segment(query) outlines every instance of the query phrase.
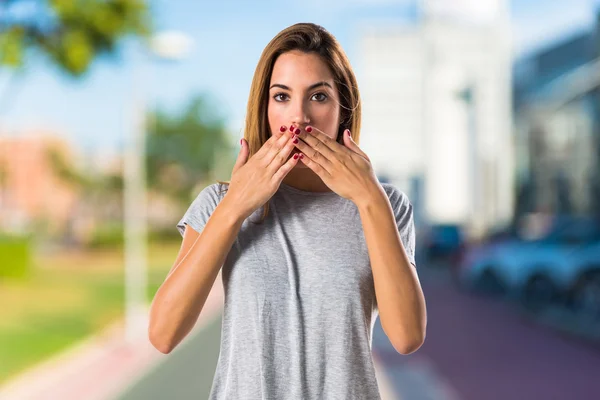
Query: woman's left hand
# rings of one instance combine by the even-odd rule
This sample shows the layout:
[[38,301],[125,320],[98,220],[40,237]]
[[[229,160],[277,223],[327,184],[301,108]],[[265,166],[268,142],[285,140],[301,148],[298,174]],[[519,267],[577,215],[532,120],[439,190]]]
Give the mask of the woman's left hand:
[[356,203],[364,200],[376,190],[383,190],[374,172],[369,158],[351,138],[350,131],[346,129],[343,134],[343,145],[339,143],[314,126],[307,126],[305,131],[301,130],[299,135],[300,140],[295,145],[304,155],[302,162],[320,177],[328,187],[339,195]]

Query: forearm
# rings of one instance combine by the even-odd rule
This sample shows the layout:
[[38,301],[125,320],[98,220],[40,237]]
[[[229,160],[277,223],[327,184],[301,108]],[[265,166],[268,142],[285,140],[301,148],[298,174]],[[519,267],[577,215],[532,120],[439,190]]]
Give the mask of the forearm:
[[234,208],[230,206],[225,197],[215,209],[198,238],[187,254],[168,276],[157,292],[153,301],[150,312],[149,334],[153,344],[163,352],[168,354],[190,332],[197,320],[222,266],[238,234],[243,222],[243,217],[234,212]]
[[416,270],[411,264],[401,241],[391,206],[385,192],[381,189],[358,205],[371,264],[380,318],[383,329],[397,351],[403,354],[407,354],[416,350],[424,341],[426,326],[426,308],[425,301]]

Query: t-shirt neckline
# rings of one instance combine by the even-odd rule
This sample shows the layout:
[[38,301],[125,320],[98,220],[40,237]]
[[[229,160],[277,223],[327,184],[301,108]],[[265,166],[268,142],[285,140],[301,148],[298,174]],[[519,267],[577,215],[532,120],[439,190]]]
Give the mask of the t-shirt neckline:
[[280,189],[284,190],[284,191],[296,194],[300,194],[310,196],[330,196],[337,195],[337,193],[333,191],[322,192],[318,192],[308,191],[302,190],[281,182],[280,185]]

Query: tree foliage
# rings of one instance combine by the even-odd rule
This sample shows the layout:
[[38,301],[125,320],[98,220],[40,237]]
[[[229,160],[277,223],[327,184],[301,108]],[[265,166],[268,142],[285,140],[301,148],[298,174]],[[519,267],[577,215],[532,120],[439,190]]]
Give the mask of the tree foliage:
[[0,2],[0,64],[18,68],[23,65],[30,50],[44,54],[62,70],[73,76],[79,76],[86,72],[95,58],[103,54],[114,54],[118,42],[128,35],[147,36],[150,32],[151,21],[148,5],[142,0],[50,0],[44,1],[22,0],[5,0]]
[[168,113],[163,110],[157,110],[149,118],[147,144],[147,160],[148,182],[149,188],[168,195],[182,204],[187,204],[193,190],[198,185],[208,181],[218,162],[234,165],[230,160],[226,159],[231,152],[231,146],[227,140],[224,118],[219,113],[210,97],[205,95],[199,95],[194,97],[180,113]]

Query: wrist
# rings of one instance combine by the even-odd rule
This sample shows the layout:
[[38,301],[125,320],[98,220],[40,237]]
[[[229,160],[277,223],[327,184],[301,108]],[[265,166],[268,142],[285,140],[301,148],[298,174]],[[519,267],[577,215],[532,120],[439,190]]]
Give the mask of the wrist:
[[370,208],[379,204],[383,201],[387,201],[387,196],[383,187],[379,184],[369,190],[354,201],[355,204],[359,210],[366,209]]
[[235,202],[227,192],[217,207],[221,209],[224,215],[226,215],[230,222],[234,224],[242,224],[245,219],[249,216],[242,210],[241,210],[236,201]]

